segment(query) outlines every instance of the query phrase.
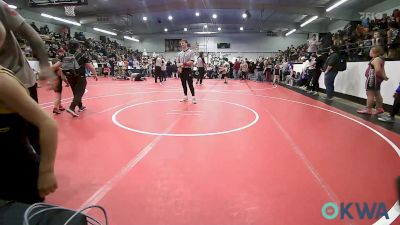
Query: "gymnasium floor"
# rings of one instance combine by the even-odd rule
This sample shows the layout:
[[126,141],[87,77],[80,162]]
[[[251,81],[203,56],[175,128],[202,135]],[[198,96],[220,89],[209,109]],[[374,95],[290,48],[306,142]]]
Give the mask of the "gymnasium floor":
[[[106,208],[112,225],[157,224],[180,225],[289,224],[372,224],[379,219],[359,219],[353,206],[354,220],[326,220],[321,213],[321,207],[328,202],[358,202],[363,203],[384,202],[391,215],[398,215],[400,210],[395,208],[396,196],[393,179],[400,174],[400,139],[398,134],[333,107],[280,86],[263,83],[231,81],[225,86],[221,80],[205,80],[205,85],[196,87],[197,105],[178,102],[183,97],[179,80],[169,79],[163,87],[150,79],[144,82],[118,81],[103,78],[97,82],[90,79],[83,102],[89,109],[78,118],[73,118],[66,113],[53,117],[59,122],[59,145],[56,165],[59,184],[59,190],[48,198],[47,202],[75,209],[92,204],[98,204]],[[39,88],[40,104],[51,114],[53,93]],[[71,99],[70,88],[64,88],[63,105],[68,106]],[[399,219],[391,224],[400,224]]]

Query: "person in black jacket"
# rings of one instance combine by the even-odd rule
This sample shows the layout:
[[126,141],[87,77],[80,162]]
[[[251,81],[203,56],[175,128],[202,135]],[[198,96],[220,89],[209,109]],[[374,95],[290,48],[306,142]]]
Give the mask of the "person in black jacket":
[[338,73],[339,56],[338,51],[338,47],[333,45],[330,50],[330,54],[325,64],[325,75],[324,80],[326,88],[326,99],[328,100],[332,100],[334,93],[334,82],[336,77]]
[[69,53],[73,55],[79,64],[80,68],[76,70],[76,74],[72,74],[71,72],[64,72],[71,87],[74,97],[67,111],[70,114],[74,117],[80,116],[75,112],[75,109],[78,105],[80,113],[86,110],[86,107],[82,103],[82,98],[85,92],[86,87],[87,83],[85,72],[85,68],[91,71],[96,81],[98,80],[97,73],[95,69],[85,54],[81,52],[80,45],[79,41],[70,41],[70,49]]

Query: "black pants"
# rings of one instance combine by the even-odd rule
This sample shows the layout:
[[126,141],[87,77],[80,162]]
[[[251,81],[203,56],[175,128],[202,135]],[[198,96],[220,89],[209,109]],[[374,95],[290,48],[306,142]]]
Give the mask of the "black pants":
[[310,70],[310,74],[312,77],[312,81],[310,85],[312,85],[311,90],[312,91],[314,91],[318,92],[319,90],[319,80],[321,73],[321,71],[319,70]]
[[199,76],[198,74],[197,83],[198,81],[201,85],[202,83],[204,78],[205,72],[205,71],[204,67],[199,67],[198,70]]
[[195,93],[193,83],[192,71],[193,70],[184,68],[181,73],[180,76],[181,81],[185,97],[186,95],[187,97],[187,83],[189,86],[189,88],[191,92],[192,96],[195,96]]
[[399,96],[400,94],[396,94],[396,95],[393,105],[392,111],[390,115],[392,116],[390,117],[395,117],[396,113],[397,115],[400,110],[400,96]]
[[[28,134],[28,138],[30,143],[37,153],[40,154],[40,144],[39,129],[34,124],[30,123],[28,123],[28,128],[27,126]],[[37,88],[37,84],[35,84],[35,85],[29,88],[28,89],[31,97],[37,102],[38,102]]]
[[13,146],[10,146],[11,153],[4,152],[2,156],[8,161],[2,161],[0,167],[0,177],[1,181],[0,190],[0,199],[7,200],[11,200],[29,204],[45,201],[39,196],[39,192],[37,187],[38,181],[39,164],[40,160],[38,155],[33,150],[30,146],[17,144],[14,143]]
[[82,103],[82,98],[85,92],[86,87],[87,83],[86,77],[82,76],[67,76],[68,81],[71,87],[73,94],[73,100],[70,105],[69,109],[73,110],[74,111],[77,105],[80,108],[82,108],[83,104]]
[[155,68],[155,77],[154,75],[155,79],[155,83],[157,83],[157,79],[158,77],[161,83],[163,81],[161,67],[157,66]]
[[240,74],[240,79],[242,80],[246,80],[247,78],[247,72],[243,72],[243,70]]

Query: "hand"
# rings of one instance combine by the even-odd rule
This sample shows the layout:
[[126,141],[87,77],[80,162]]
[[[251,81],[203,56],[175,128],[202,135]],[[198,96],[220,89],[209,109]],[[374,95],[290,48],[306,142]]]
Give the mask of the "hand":
[[54,72],[51,68],[52,67],[43,67],[45,68],[41,68],[41,71],[39,75],[39,82],[40,86],[47,86],[49,90],[55,90],[57,87],[59,81],[58,78]]
[[44,80],[39,80],[38,82],[38,86],[42,87],[46,87],[47,85],[47,89],[50,90],[56,90],[57,87],[59,82],[59,80],[56,76],[54,77],[50,77]]
[[51,193],[53,193],[58,187],[57,180],[55,175],[54,172],[39,172],[38,181],[37,187],[39,192],[40,197],[42,197],[43,198]]
[[94,76],[94,78],[97,82],[98,80],[98,76]]
[[56,77],[56,75],[53,70],[50,66],[45,66],[47,67],[42,67],[40,68],[39,79],[42,80],[46,80],[53,77]]

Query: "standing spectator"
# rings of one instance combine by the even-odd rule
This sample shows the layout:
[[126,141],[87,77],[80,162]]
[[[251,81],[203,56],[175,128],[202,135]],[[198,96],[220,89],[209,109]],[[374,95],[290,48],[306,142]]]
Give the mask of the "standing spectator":
[[315,73],[312,74],[312,78],[311,85],[312,85],[311,90],[310,89],[312,95],[318,95],[319,89],[319,79],[322,72],[323,65],[325,60],[325,57],[318,51],[316,55],[316,56],[313,57],[313,60],[311,64],[314,64],[315,62]]
[[279,78],[281,73],[281,70],[278,62],[277,62],[274,67],[273,72],[273,85],[275,85],[279,82]]
[[204,78],[205,72],[205,68],[206,64],[204,58],[204,54],[203,52],[199,52],[199,58],[198,56],[196,64],[198,71],[199,75],[198,76],[196,83],[202,85],[203,80]]
[[233,67],[233,76],[235,80],[239,78],[240,63],[238,59],[236,59],[234,64]]
[[[393,96],[394,98],[394,102],[392,108],[392,110],[389,116],[379,117],[378,120],[385,122],[391,123],[395,122],[395,118],[396,114],[398,114],[400,110],[400,83],[399,85],[395,92]],[[399,180],[399,186],[400,184],[400,178]],[[400,199],[400,195],[399,193],[399,197]]]
[[240,70],[241,78],[242,80],[246,80],[247,79],[247,75],[248,73],[249,67],[246,61],[247,60],[242,60],[242,63],[240,65]]
[[157,56],[154,63],[155,63],[155,70],[154,74],[155,79],[155,83],[157,83],[157,78],[159,78],[161,85],[163,81],[163,80],[161,76],[162,76],[162,72],[161,68],[162,64],[162,58],[159,56]]
[[167,71],[166,61],[165,60],[163,56],[162,57],[161,72],[161,77],[162,75],[161,79],[162,79],[161,83],[165,81],[166,81]]
[[325,65],[325,76],[324,80],[326,88],[326,95],[327,93],[326,99],[328,100],[332,100],[334,93],[334,82],[336,77],[338,73],[338,69],[337,68],[339,63],[339,59],[338,48],[336,45],[333,45],[330,50],[330,54]]
[[263,74],[264,68],[263,59],[259,60],[257,60],[256,65],[256,72],[257,82],[262,82],[263,80]]
[[308,41],[308,48],[307,52],[310,53],[315,53],[317,52],[319,43],[317,39],[315,34],[313,34],[312,39]]

